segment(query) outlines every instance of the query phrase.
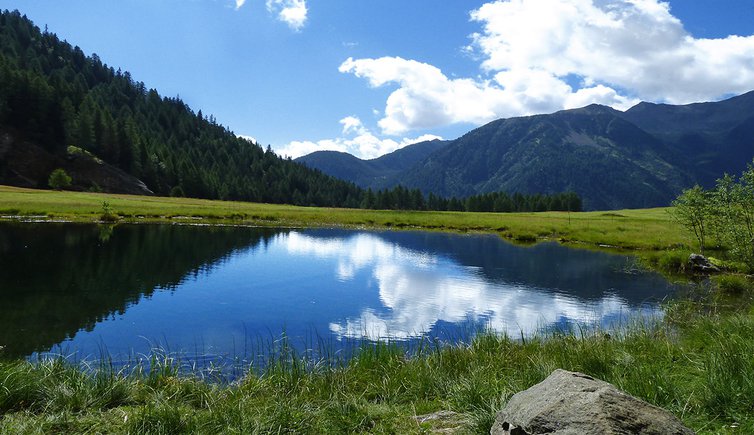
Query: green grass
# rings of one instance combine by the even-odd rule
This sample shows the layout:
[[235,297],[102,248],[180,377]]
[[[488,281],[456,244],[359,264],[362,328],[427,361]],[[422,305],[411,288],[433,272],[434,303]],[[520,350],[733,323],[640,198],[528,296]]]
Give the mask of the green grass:
[[77,192],[61,192],[0,186],[0,215],[19,215],[79,221],[97,221],[103,214],[103,203],[108,202],[110,213],[118,216],[125,222],[165,221],[182,222],[218,222],[249,225],[303,227],[330,226],[494,232],[512,240],[527,242],[545,239],[558,240],[565,243],[588,246],[598,246],[627,249],[660,250],[678,246],[692,246],[692,239],[680,226],[673,222],[664,208],[607,212],[480,213],[365,210],[323,208],[222,201]]
[[750,292],[754,289],[754,282],[745,276],[737,275],[722,275],[715,278],[717,286],[721,292],[731,295],[741,295]]
[[[634,395],[669,410],[700,433],[754,433],[754,317],[751,284],[747,277],[718,277],[706,291],[669,305],[664,320],[636,323],[620,331],[553,333],[523,340],[488,334],[479,335],[468,344],[439,346],[431,343],[411,352],[396,343],[363,346],[349,362],[307,360],[285,349],[274,349],[264,371],[253,373],[230,385],[209,382],[194,375],[180,375],[176,361],[156,357],[151,367],[122,374],[106,366],[95,370],[56,360],[33,362],[0,360],[0,433],[427,433],[449,427],[465,433],[488,433],[496,412],[512,395],[542,380],[556,368],[581,371],[605,380]],[[106,200],[110,213],[122,221],[201,222],[273,226],[330,226],[494,232],[521,243],[549,239],[586,247],[639,249],[646,265],[671,272],[682,268],[693,244],[689,235],[671,221],[665,209],[577,213],[521,213],[515,214],[375,211],[313,208],[230,202],[88,193],[41,191],[0,186],[0,215],[19,215],[79,221],[99,221]],[[443,410],[457,413],[448,420],[427,420],[416,417]]]
[[622,332],[598,331],[587,335],[555,333],[522,341],[492,334],[478,335],[470,344],[450,346],[428,345],[410,355],[403,346],[393,343],[364,346],[350,362],[339,365],[302,361],[288,351],[289,358],[275,358],[263,373],[249,375],[232,385],[214,384],[197,378],[178,375],[172,361],[164,360],[154,369],[125,376],[107,369],[83,370],[59,360],[32,363],[16,361],[0,362],[0,433],[426,433],[444,423],[421,422],[415,417],[445,409],[457,413],[453,426],[465,433],[488,433],[496,412],[511,395],[540,381],[557,368],[580,371],[605,380],[632,394],[671,411],[699,433],[753,433],[754,423],[754,317],[747,312],[708,315],[678,307],[670,310],[665,321],[637,323]]

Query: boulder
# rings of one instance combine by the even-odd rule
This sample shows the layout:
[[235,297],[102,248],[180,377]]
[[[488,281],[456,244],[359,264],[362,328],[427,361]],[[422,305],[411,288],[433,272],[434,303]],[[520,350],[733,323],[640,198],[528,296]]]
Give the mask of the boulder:
[[32,142],[24,140],[11,131],[0,127],[0,184],[5,184],[22,187],[48,189],[48,177],[55,168],[63,168],[72,179],[72,185],[68,190],[87,190],[96,186],[103,192],[148,195],[154,194],[142,181],[117,167],[106,163],[87,153],[79,153],[53,154],[42,147]]
[[542,382],[512,396],[507,405],[498,413],[490,434],[495,435],[527,435],[546,434],[551,435],[656,434],[694,434],[694,432],[683,425],[675,416],[664,410],[627,394],[608,383],[577,372],[571,372],[558,369]]
[[691,267],[692,271],[700,273],[716,273],[720,272],[719,268],[710,262],[711,261],[702,255],[698,254],[691,254],[688,261]]

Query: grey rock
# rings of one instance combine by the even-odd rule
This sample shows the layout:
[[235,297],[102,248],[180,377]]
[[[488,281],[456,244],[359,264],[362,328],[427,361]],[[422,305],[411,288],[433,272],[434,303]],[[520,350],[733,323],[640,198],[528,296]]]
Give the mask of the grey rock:
[[542,382],[512,396],[507,405],[497,414],[495,423],[490,431],[491,435],[579,435],[628,434],[659,435],[672,434],[684,435],[695,433],[683,425],[675,416],[664,410],[627,394],[608,383],[577,372],[571,372],[558,369]]
[[702,273],[716,273],[720,272],[719,268],[710,262],[707,258],[702,255],[698,254],[691,254],[688,261],[691,267],[692,271]]

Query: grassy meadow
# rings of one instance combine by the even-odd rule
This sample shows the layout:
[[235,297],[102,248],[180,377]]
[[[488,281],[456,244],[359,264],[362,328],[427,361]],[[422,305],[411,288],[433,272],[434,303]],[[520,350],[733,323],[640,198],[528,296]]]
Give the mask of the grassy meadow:
[[[729,274],[711,280],[687,298],[668,303],[663,319],[641,319],[621,330],[553,332],[525,339],[482,333],[466,344],[428,343],[410,353],[401,343],[364,344],[350,361],[316,361],[294,353],[282,342],[264,371],[254,372],[230,384],[178,372],[179,361],[157,355],[154,365],[131,372],[117,372],[104,362],[101,367],[80,366],[60,359],[34,362],[3,359],[0,349],[0,433],[151,433],[162,434],[185,433],[488,433],[496,412],[513,394],[539,382],[557,368],[584,372],[612,383],[631,394],[669,410],[699,433],[754,433],[754,318],[752,281],[743,275]],[[645,257],[652,267],[674,266],[689,254],[693,239],[671,220],[666,209],[573,213],[554,212],[507,214],[440,212],[409,212],[333,209],[90,193],[40,191],[0,186],[0,215],[83,221],[99,221],[106,200],[111,213],[124,222],[192,222],[295,227],[334,226],[494,232],[509,239],[528,242],[545,238],[596,249],[630,249]]]
[[103,213],[103,202],[108,203],[112,213],[122,222],[175,222],[190,223],[203,222],[261,226],[312,227],[329,226],[495,232],[508,239],[527,242],[543,239],[552,239],[567,243],[641,250],[663,250],[690,244],[693,240],[670,217],[666,208],[597,212],[484,213],[337,209],[194,199],[40,190],[0,186],[0,216],[37,216],[47,219],[59,219],[77,221],[98,221]]

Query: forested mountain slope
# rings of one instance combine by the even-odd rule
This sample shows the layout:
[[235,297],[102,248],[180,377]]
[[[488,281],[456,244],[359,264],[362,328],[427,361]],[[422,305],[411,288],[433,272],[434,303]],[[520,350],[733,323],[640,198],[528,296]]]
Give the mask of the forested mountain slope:
[[358,206],[362,193],[358,187],[278,156],[254,143],[237,137],[213,118],[194,111],[178,98],[161,97],[156,91],[133,79],[130,74],[106,65],[95,54],[88,56],[79,48],[59,39],[55,34],[41,30],[18,11],[0,13],[0,183],[46,188],[48,174],[58,166],[71,173],[75,187],[139,193],[148,189],[157,194],[329,206]]
[[528,193],[550,193],[573,190],[582,197],[586,209],[636,208],[665,205],[685,186],[691,182],[691,176],[670,163],[680,157],[665,148],[660,140],[621,118],[620,112],[604,106],[593,105],[585,108],[558,112],[553,114],[498,120],[470,132],[443,148],[403,174],[396,182],[445,195],[463,196],[473,193],[501,190]]
[[[401,185],[442,196],[463,196],[498,191],[545,194],[574,191],[582,198],[585,209],[608,209],[665,206],[683,190],[697,183],[708,186],[725,173],[740,173],[754,156],[754,91],[725,101],[676,106],[663,104],[641,103],[625,112],[597,105],[550,114],[497,120],[478,128],[432,152],[409,168],[384,177],[381,186]],[[330,174],[359,183],[363,180],[333,168],[339,164],[321,157],[315,166]],[[353,156],[342,155],[337,157],[342,162],[353,161]]]
[[719,102],[709,103],[698,103],[678,106],[663,104],[641,103],[626,111],[622,116],[646,131],[656,136],[688,159],[687,165],[697,181],[706,186],[711,186],[723,173],[738,174],[744,170],[754,155],[754,91]]

